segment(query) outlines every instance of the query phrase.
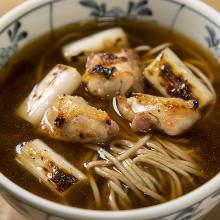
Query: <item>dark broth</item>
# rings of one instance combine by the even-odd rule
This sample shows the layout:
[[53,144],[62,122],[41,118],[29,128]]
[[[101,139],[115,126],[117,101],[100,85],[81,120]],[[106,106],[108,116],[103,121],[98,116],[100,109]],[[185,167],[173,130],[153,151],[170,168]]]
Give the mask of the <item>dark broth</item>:
[[[158,26],[139,21],[117,21],[117,25],[114,23],[99,23],[92,21],[76,24],[57,30],[52,37],[48,34],[39,38],[18,52],[1,71],[0,74],[6,74],[8,77],[5,83],[1,86],[0,101],[1,122],[0,123],[0,171],[15,183],[31,192],[50,200],[62,203],[64,202],[59,198],[30,174],[16,163],[15,158],[15,147],[18,143],[37,138],[42,140],[72,163],[78,168],[83,171],[83,163],[87,150],[83,148],[80,144],[75,144],[63,142],[47,138],[36,133],[35,129],[32,125],[16,116],[15,110],[22,101],[30,92],[38,80],[37,69],[42,68],[37,65],[42,56],[46,57],[46,61],[42,69],[45,74],[57,63],[66,63],[62,57],[60,51],[60,47],[55,46],[60,38],[70,33],[77,33],[75,37],[73,35],[68,41],[74,40],[113,26],[121,26],[126,32],[131,43],[131,47],[144,44],[155,46],[168,41],[173,43],[172,49],[176,52],[179,57],[184,60],[196,57],[189,51],[192,51],[199,56],[203,57],[210,71],[215,74],[215,79],[214,84],[217,94],[220,94],[220,66],[211,54],[197,44],[177,33],[172,33],[168,30]],[[220,140],[219,136],[220,126],[219,120],[220,116],[220,103],[218,102],[207,120],[199,123],[187,133],[181,136],[190,139],[190,144],[189,148],[195,146],[200,148],[200,153],[204,160],[203,171],[209,179],[216,175],[220,170]],[[77,94],[82,96],[92,105],[107,111],[112,119],[116,121],[121,127],[121,136],[127,132],[132,132],[127,122],[118,116],[115,112],[112,106],[112,101],[108,101],[104,102],[88,94],[83,86],[78,89]],[[68,205],[78,207],[94,209],[94,201],[92,192],[89,186],[83,184],[75,188],[67,197]],[[195,187],[189,186],[184,188],[186,193],[205,182],[200,180]],[[142,204],[136,200],[134,208],[142,207],[150,204]],[[84,71],[82,66],[77,66],[81,74]],[[146,91],[153,91],[149,86]],[[103,205],[102,209],[106,209],[107,205]],[[98,180],[99,184],[103,184],[101,180]]]

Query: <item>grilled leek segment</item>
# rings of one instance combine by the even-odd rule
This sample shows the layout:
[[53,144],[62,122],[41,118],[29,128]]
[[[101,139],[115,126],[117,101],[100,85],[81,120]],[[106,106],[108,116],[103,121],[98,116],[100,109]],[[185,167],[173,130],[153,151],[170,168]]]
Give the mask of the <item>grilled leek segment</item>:
[[146,79],[150,81],[150,82],[155,88],[159,90],[162,95],[166,97],[176,97],[181,98],[185,100],[194,100],[198,101],[199,106],[197,107],[201,108],[215,101],[215,97],[211,91],[207,88],[197,76],[193,74],[191,70],[181,61],[171,49],[167,48],[161,52],[158,56],[150,65],[145,68],[143,73]]
[[93,52],[108,51],[113,51],[128,47],[128,40],[126,34],[123,30],[122,28],[114,28],[102,31],[84,38],[70,43],[64,46],[63,45],[62,51],[64,58],[69,62],[73,62],[77,61],[82,58],[85,58],[88,54],[89,53]]
[[21,105],[17,110],[17,114],[22,118],[26,120],[36,126],[40,123],[44,113],[51,103],[56,99],[57,95],[64,94],[72,94],[79,86],[81,82],[81,76],[76,69],[65,65],[59,64],[55,66],[39,84],[35,86],[30,94]]
[[74,185],[81,181],[87,180],[87,177],[80,171],[62,157],[52,150],[52,149],[39,139],[34,140],[17,145],[16,150],[16,161],[22,166],[26,169],[37,178],[39,179],[39,182],[43,183],[53,191],[59,195],[63,196],[66,192],[70,190]]

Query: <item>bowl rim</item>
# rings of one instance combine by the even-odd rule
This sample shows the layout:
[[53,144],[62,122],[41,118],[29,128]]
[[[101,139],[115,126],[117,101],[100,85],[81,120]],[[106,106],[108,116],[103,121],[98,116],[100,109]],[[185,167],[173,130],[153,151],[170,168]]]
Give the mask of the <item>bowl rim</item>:
[[[197,203],[198,202],[207,198],[214,192],[219,189],[220,181],[220,173],[207,182],[201,186],[190,192],[174,200],[163,203],[158,205],[142,208],[129,210],[117,211],[101,211],[82,209],[83,208],[70,207],[54,202],[48,200],[31,193],[17,185],[0,172],[0,186],[7,192],[9,192],[15,196],[18,201],[32,207],[42,211],[50,213],[53,215],[57,215],[57,217],[66,217],[66,219],[76,217],[79,219],[125,219],[144,218],[148,216],[152,219],[158,217],[158,213],[160,213],[160,218],[168,216],[176,213],[180,211]],[[34,9],[39,6],[53,2],[53,0],[33,0],[29,0],[19,5],[10,11],[0,18],[0,26],[1,27],[0,33],[6,28],[8,27],[11,22],[19,18],[23,15],[29,13]],[[190,1],[186,0],[160,0],[163,1],[169,1],[176,2],[184,4],[194,10],[201,14],[205,14],[208,19],[215,22],[220,28],[220,14],[212,8],[199,0]],[[59,0],[54,0],[55,1],[61,1]]]
[[[17,185],[6,177],[0,172],[0,184],[7,192],[11,193],[16,197],[16,201],[37,209],[43,212],[46,212],[54,215],[58,217],[66,217],[66,219],[72,217],[76,217],[80,219],[115,219],[133,219],[136,217],[143,217],[150,216],[150,219],[155,219],[153,218],[158,217],[158,213],[160,213],[160,218],[172,215],[186,208],[194,205],[203,200],[207,198],[214,192],[218,189],[218,183],[220,183],[220,173],[214,177],[209,181],[191,192],[184,195],[176,199],[160,204],[148,207],[136,209],[129,210],[113,211],[101,211],[91,210],[67,206],[45,199],[26,190]],[[174,210],[176,211],[169,212],[169,210]]]

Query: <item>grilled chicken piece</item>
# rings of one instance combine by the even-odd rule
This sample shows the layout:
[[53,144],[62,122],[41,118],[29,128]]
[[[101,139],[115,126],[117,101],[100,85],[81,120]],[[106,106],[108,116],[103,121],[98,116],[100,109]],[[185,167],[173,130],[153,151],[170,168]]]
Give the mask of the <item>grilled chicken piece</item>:
[[198,105],[198,101],[192,100],[186,101],[179,98],[169,98],[159,97],[138,93],[133,93],[131,97],[127,98],[122,95],[118,95],[117,98],[118,107],[121,114],[128,120],[132,122],[131,126],[134,131],[145,132],[153,127],[162,131],[171,136],[178,135],[182,133],[188,129],[200,118],[200,114],[197,109]]
[[46,110],[59,94],[72,94],[79,86],[81,82],[81,76],[76,69],[62,64],[58,64],[51,70],[39,84],[35,86],[30,94],[21,105],[17,110],[17,114],[22,118],[26,120],[35,125],[39,124]]
[[199,104],[199,108],[200,108],[213,102],[215,99],[214,95],[211,92],[192,72],[176,55],[173,51],[167,48],[161,52],[161,53],[150,65],[145,68],[143,73],[146,78],[155,88],[159,90],[162,95],[166,97],[176,97],[181,98],[185,100],[197,100]]
[[72,42],[66,45],[62,48],[62,51],[63,55],[68,62],[73,62],[77,61],[81,59],[85,59],[89,53],[93,52],[110,51],[116,51],[122,48],[127,48],[128,46],[128,40],[126,34],[123,30],[122,28],[116,27],[118,28],[114,28],[102,31],[92,35],[84,38],[77,41]]
[[20,164],[38,179],[53,191],[62,197],[67,192],[74,186],[82,181],[87,180],[87,177],[79,170],[55,152],[52,149],[39,139],[36,139],[31,141],[20,144],[16,146],[16,161]]
[[113,54],[107,53],[103,53],[91,54],[88,58],[87,62],[86,71],[82,79],[82,80],[87,86],[89,90],[93,95],[101,97],[110,96],[114,96],[117,91],[119,91],[123,94],[130,89],[133,89],[133,91],[140,92],[142,91],[142,78],[138,64],[138,58],[136,54],[132,50],[128,49],[121,49],[121,51],[117,53]]
[[105,111],[99,110],[94,107],[90,106],[83,98],[77,96],[61,95],[56,98],[56,99],[52,105],[48,109],[45,113],[40,125],[40,131],[45,134],[53,138],[67,141],[71,142],[84,143],[102,143],[107,141],[118,134],[119,130],[118,126],[108,115]]

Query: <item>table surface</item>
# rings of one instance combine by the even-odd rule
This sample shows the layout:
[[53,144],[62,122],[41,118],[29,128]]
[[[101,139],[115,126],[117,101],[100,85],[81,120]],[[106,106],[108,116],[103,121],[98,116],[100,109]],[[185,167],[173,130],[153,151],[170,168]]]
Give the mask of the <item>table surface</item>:
[[[24,218],[19,214],[5,202],[3,198],[0,195],[0,219],[3,220],[24,220]],[[0,16],[7,12],[8,10],[25,1],[26,0],[0,0]],[[220,218],[220,205],[219,205],[209,213],[203,220],[219,220]],[[205,2],[210,5],[214,8],[220,11],[220,0],[202,0]]]

